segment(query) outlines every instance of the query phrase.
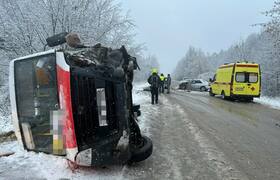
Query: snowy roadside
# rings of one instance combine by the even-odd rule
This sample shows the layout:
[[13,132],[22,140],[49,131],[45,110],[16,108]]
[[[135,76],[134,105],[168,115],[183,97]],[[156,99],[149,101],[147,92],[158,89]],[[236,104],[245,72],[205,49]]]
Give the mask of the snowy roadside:
[[11,117],[9,116],[4,116],[0,114],[0,135],[8,132],[13,130],[12,122],[11,121]]
[[149,87],[148,83],[138,83],[134,85],[133,94],[133,98],[134,104],[140,104],[141,106],[140,111],[141,109],[141,115],[142,116],[138,117],[138,123],[141,130],[141,133],[146,135],[149,136],[150,136],[150,130],[149,132],[150,123],[149,118],[151,115],[152,112],[153,114],[155,110],[152,106],[151,108],[150,100],[150,96],[149,92],[146,92],[142,90],[146,87]]
[[1,144],[0,148],[0,152],[8,152],[12,151],[16,153],[12,156],[6,157],[2,157],[0,163],[0,179],[48,179],[60,179],[62,178],[75,179],[122,179],[122,167],[114,166],[109,168],[103,169],[79,169],[73,172],[68,168],[67,161],[64,157],[59,157],[42,153],[28,152],[22,149],[22,147],[15,141],[11,142],[6,142]]
[[4,133],[6,133],[12,130],[13,130],[11,119],[10,113],[9,102],[8,85],[6,85],[1,87],[0,88],[0,135]]
[[[63,157],[59,157],[42,153],[27,152],[21,147],[17,141],[13,141],[0,144],[0,153],[14,152],[15,154],[8,157],[4,157],[0,158],[0,180],[5,179],[43,179],[59,179],[63,178],[72,179],[125,179],[124,174],[126,167],[124,166],[113,166],[105,168],[96,169],[90,168],[85,168],[79,169],[73,173],[68,167],[66,159]],[[142,133],[149,136],[149,121],[148,123],[150,113],[152,113],[149,102],[149,94],[142,91],[144,86],[147,85],[142,83],[140,84],[136,84],[133,93],[134,102],[141,105],[142,114],[138,121]],[[0,127],[8,127],[4,131],[12,129],[11,122],[2,121],[0,120]]]
[[266,96],[259,98],[255,98],[254,101],[260,104],[262,104],[270,107],[276,109],[280,109],[280,100],[279,96],[278,98],[265,97]]

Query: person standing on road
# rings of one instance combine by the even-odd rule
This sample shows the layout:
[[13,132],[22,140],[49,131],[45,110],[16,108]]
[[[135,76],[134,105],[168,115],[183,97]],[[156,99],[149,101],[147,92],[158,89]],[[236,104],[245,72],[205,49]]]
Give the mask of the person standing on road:
[[167,82],[167,94],[171,93],[170,92],[171,81],[171,77],[170,74],[168,74],[166,84]]
[[164,93],[164,86],[165,78],[163,73],[161,73],[160,78],[160,93]]
[[158,104],[158,96],[160,84],[160,78],[157,73],[157,70],[155,69],[152,70],[152,75],[148,78],[148,82],[151,86],[151,103],[154,104],[154,103]]

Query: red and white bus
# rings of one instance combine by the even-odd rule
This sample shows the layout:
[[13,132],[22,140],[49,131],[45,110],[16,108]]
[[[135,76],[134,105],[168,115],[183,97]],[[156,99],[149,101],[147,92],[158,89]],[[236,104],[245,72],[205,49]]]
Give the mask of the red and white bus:
[[[135,120],[137,116],[133,112],[131,91],[127,82],[127,76],[124,65],[119,66],[124,68],[124,76],[116,76],[114,71],[115,67],[110,67],[101,63],[97,65],[93,63],[89,66],[82,63],[77,63],[77,57],[81,59],[81,62],[85,59],[76,54],[90,53],[92,50],[87,48],[72,51],[62,50],[52,50],[27,56],[13,60],[10,64],[10,94],[12,114],[12,119],[14,124],[16,137],[26,150],[41,152],[57,155],[64,155],[72,162],[84,166],[100,166],[112,164],[121,164],[131,161],[141,161],[149,157],[152,152],[152,143],[150,139],[141,135],[140,130]],[[111,53],[122,53],[119,49]],[[122,60],[126,57],[122,56]]]

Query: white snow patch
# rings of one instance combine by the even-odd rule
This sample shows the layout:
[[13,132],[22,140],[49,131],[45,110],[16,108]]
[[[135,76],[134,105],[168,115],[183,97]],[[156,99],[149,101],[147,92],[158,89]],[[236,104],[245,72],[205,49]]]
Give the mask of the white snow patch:
[[[182,162],[177,160],[177,159],[173,158],[175,157],[169,154],[175,154],[177,151],[177,149],[173,147],[169,147],[170,149],[169,148],[169,153],[164,156],[164,157],[168,160],[166,161],[171,163],[171,167],[170,169],[173,173],[173,178],[176,179],[184,179],[184,178],[181,172],[181,167],[183,167]],[[172,111],[173,109],[173,105],[171,104],[170,103],[167,99],[168,98],[162,98],[163,103],[167,109],[165,110],[169,110]],[[187,179],[186,176],[185,179]]]
[[1,116],[0,114],[0,134],[2,134],[13,130],[13,126],[11,122],[11,117],[9,116]]
[[271,107],[275,109],[280,109],[280,97],[275,98],[269,97],[262,97],[258,98],[255,98],[254,101],[261,104]]
[[141,130],[141,133],[146,135],[149,136],[151,135],[150,130],[151,115],[153,114],[153,115],[158,112],[158,106],[156,105],[152,106],[150,100],[151,102],[150,92],[144,91],[142,90],[146,87],[150,87],[148,83],[136,83],[135,85],[134,83],[133,96],[133,100],[134,104],[140,104],[141,117],[138,117],[138,123]]
[[134,83],[133,85],[133,89],[137,91],[142,91],[144,88],[149,87],[150,87],[149,83],[145,82],[137,82],[139,83]]
[[[109,167],[105,169],[96,169],[92,168],[84,169],[78,169],[73,172],[68,168],[67,160],[63,157],[56,156],[52,155],[48,155],[43,153],[27,152],[15,141],[11,142],[2,143],[0,147],[0,153],[5,152],[15,152],[15,154],[10,156],[1,158],[0,165],[0,171],[2,175],[6,171],[10,171],[7,178],[14,179],[28,179],[32,178],[37,179],[39,178],[52,180],[59,179],[80,179],[84,180],[89,179],[124,179],[123,174],[123,166],[115,166]],[[3,171],[7,166],[11,166],[11,169],[7,169]],[[21,174],[14,174],[15,171],[19,171]]]
[[4,86],[0,87],[0,134],[8,132],[14,129],[13,128],[13,127],[11,119],[10,111],[9,96],[8,86],[6,83]]

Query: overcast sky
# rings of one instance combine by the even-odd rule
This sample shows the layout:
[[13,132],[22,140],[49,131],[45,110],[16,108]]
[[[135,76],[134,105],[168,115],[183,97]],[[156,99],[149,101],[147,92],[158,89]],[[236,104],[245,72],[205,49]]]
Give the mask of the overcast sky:
[[177,62],[183,57],[190,45],[210,53],[219,51],[227,48],[232,44],[241,39],[245,39],[248,34],[260,31],[260,27],[252,27],[251,24],[266,22],[267,18],[261,13],[272,8],[274,0],[121,0],[124,10],[131,10],[129,11],[137,26],[137,41],[146,43],[148,49],[146,53],[156,55],[160,63],[162,72],[167,73],[171,73],[175,67]]

